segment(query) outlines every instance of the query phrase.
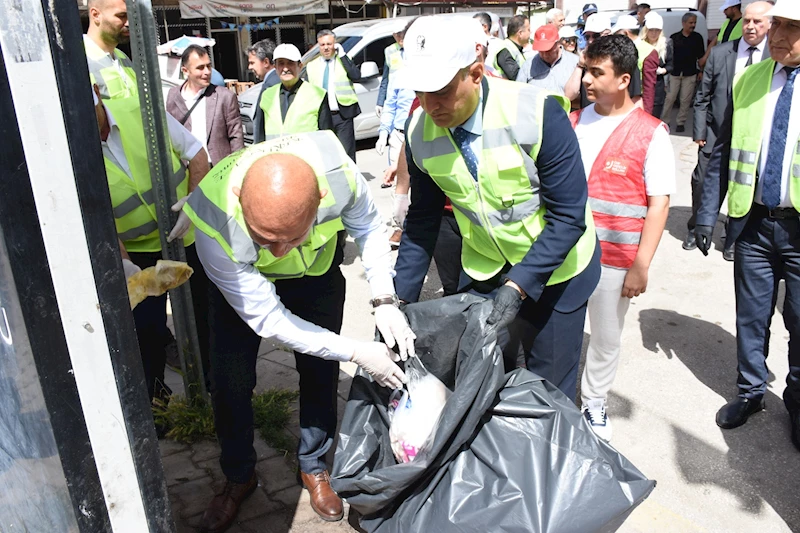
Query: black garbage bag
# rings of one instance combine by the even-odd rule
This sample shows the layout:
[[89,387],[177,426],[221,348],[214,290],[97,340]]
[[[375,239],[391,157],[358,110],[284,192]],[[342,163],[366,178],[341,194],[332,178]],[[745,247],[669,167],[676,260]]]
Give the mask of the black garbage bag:
[[332,486],[360,515],[361,526],[369,532],[394,533],[432,532],[579,533],[614,531],[656,485],[613,448],[596,438],[573,403],[550,383],[522,368],[504,374],[502,352],[497,348],[495,331],[484,324],[493,304],[473,295],[459,295],[407,306],[405,311],[416,334],[417,353],[428,370],[453,390],[431,438],[411,463],[397,464],[390,445],[387,406],[390,391],[377,385],[361,370],[355,375],[342,423],[334,462]]

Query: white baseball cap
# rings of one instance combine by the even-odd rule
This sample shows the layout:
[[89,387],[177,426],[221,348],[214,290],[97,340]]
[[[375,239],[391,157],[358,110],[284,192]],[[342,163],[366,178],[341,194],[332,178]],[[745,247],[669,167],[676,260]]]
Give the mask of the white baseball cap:
[[477,34],[483,32],[482,27],[478,21],[470,17],[435,15],[437,16],[424,16],[415,21],[406,33],[404,41],[404,68],[396,72],[398,87],[409,89],[418,92],[437,92],[450,83],[459,71],[475,62],[477,58]]
[[775,17],[779,17],[794,20],[800,20],[800,3],[796,0],[777,0],[776,4],[770,11],[766,13],[766,16]]
[[649,29],[656,29],[663,30],[663,19],[657,12],[651,11],[645,15],[644,20],[644,25]]
[[589,16],[585,23],[584,32],[595,33],[599,34],[611,30],[611,24],[609,16],[603,13],[596,13]]
[[279,59],[286,59],[292,61],[297,62],[301,61],[301,56],[300,52],[296,46],[292,44],[284,44],[277,45],[273,53],[273,62]]
[[742,1],[743,0],[725,0],[719,10],[722,12],[729,8],[734,6],[741,5]]
[[611,33],[614,34],[622,30],[634,30],[639,29],[639,24],[637,18],[629,14],[625,14],[618,17],[616,24],[611,28]]
[[560,40],[561,39],[573,38],[577,37],[573,27],[569,26],[563,26],[558,32]]

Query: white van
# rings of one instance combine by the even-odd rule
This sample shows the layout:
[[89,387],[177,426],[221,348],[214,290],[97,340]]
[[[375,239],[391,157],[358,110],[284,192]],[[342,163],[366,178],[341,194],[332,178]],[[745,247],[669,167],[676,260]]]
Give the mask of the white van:
[[[354,119],[355,139],[359,140],[377,137],[380,120],[375,114],[375,108],[384,65],[384,51],[386,47],[395,42],[391,32],[400,23],[407,23],[414,19],[414,15],[389,19],[376,19],[345,24],[334,29],[337,43],[341,44],[346,54],[361,71],[362,79],[354,84],[362,113]],[[253,128],[253,119],[261,87],[259,83],[238,96],[246,144],[252,144]],[[301,58],[304,65],[318,56],[320,48],[316,45]],[[433,16],[474,16],[474,13],[459,13],[457,14],[442,14]],[[498,16],[490,13],[494,21]]]

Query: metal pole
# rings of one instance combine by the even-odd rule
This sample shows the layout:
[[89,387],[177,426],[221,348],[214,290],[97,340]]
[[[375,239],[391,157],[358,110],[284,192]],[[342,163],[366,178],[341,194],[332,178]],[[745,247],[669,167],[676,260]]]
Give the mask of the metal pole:
[[[177,220],[177,214],[171,211],[171,207],[177,200],[175,190],[170,186],[172,171],[171,156],[168,149],[168,132],[158,63],[155,46],[156,39],[155,24],[150,0],[126,0],[131,39],[131,47],[136,68],[140,102],[153,186],[163,258],[186,262],[186,256],[183,244],[179,239],[167,244],[167,236]],[[186,283],[169,293],[186,394],[190,398],[200,397],[205,400],[207,396],[189,283]]]

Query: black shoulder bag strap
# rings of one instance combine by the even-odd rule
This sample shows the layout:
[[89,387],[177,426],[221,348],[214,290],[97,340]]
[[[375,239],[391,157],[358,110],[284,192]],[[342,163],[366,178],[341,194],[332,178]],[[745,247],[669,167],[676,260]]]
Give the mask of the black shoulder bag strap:
[[202,100],[205,97],[210,95],[213,91],[215,87],[212,83],[203,91],[192,106],[183,117],[180,121],[180,125],[185,125],[185,123],[196,107]]

